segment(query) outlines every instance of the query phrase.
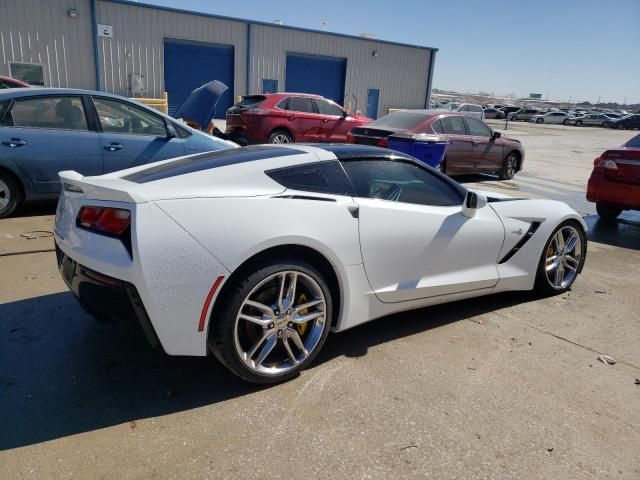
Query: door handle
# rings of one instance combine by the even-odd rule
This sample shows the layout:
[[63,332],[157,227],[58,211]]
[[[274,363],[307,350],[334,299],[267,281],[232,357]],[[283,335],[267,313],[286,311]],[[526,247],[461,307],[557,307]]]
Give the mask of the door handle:
[[27,142],[19,138],[13,138],[9,140],[2,141],[2,144],[11,148],[15,148],[23,146],[27,144]]
[[123,145],[119,143],[110,143],[112,144],[105,145],[104,148],[105,150],[110,151],[116,151],[120,150],[124,148],[124,145]]
[[473,140],[471,141],[473,147],[474,145],[474,147],[479,145],[480,143],[479,141]]
[[322,119],[321,121],[322,123],[326,123],[330,120],[328,119]]
[[295,120],[296,118],[296,116],[294,115],[290,115],[292,116],[288,116],[287,119],[290,120]]

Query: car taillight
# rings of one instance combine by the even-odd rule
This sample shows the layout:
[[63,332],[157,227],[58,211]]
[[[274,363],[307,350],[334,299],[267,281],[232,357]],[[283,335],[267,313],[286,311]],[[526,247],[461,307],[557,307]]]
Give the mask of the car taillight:
[[382,138],[378,141],[377,145],[381,147],[388,147],[388,140],[386,138]]
[[253,109],[248,109],[241,112],[240,111],[241,115],[252,115],[265,116],[270,114],[270,111],[265,109],[255,108],[251,108]]
[[615,170],[619,169],[617,163],[613,160],[602,157],[600,158],[596,158],[594,161],[594,167],[597,168],[603,168],[609,170]]
[[87,206],[83,206],[78,214],[77,221],[78,226],[101,233],[118,236],[122,235],[130,225],[131,221],[131,211],[124,209],[119,209],[107,207]]
[[350,133],[347,134],[346,142],[349,143],[353,144],[356,143],[356,139],[355,136]]

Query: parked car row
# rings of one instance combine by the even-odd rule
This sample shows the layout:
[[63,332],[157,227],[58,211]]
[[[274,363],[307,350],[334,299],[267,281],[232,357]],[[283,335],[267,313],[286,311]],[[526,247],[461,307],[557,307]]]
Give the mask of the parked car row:
[[[99,175],[165,159],[201,152],[218,150],[238,146],[234,143],[205,134],[151,108],[116,95],[82,90],[39,88],[16,88],[0,91],[0,218],[11,214],[21,202],[58,197],[60,192],[59,171],[73,169],[86,176]],[[450,175],[478,173],[496,173],[503,179],[510,179],[523,168],[524,150],[517,140],[503,138],[483,122],[484,114],[481,107],[469,104],[457,105],[456,111],[434,110],[396,112],[382,117],[372,123],[372,119],[348,112],[339,105],[318,95],[289,93],[248,95],[227,111],[226,136],[243,144],[268,143],[356,143],[388,147],[387,137],[393,133],[438,135],[448,144],[445,156],[426,163]]]

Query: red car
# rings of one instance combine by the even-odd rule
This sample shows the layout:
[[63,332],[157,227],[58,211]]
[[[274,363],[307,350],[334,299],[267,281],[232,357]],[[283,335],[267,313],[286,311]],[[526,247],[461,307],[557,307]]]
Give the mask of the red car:
[[10,77],[0,76],[0,89],[19,88],[27,88],[31,86],[19,80]]
[[588,182],[587,195],[587,201],[595,202],[598,215],[604,219],[614,220],[623,210],[640,210],[640,135],[637,135],[621,147],[605,151],[602,155],[594,160],[594,168]]
[[352,128],[368,124],[373,120],[363,116],[351,114],[332,101],[318,95],[291,93],[264,94],[245,96],[241,101],[229,109],[226,114],[226,134],[233,140],[243,143],[260,143],[327,142],[342,143],[346,142],[347,134]]
[[438,110],[405,110],[391,113],[376,120],[365,127],[352,129],[348,138],[348,143],[355,143],[388,147],[388,137],[395,134],[437,134],[445,137],[451,142],[446,151],[444,160],[437,168],[448,175],[458,175],[482,173],[497,173],[501,179],[510,179],[523,168],[524,156],[524,148],[518,140],[504,137],[498,132],[493,131],[488,125],[478,119],[461,113]]

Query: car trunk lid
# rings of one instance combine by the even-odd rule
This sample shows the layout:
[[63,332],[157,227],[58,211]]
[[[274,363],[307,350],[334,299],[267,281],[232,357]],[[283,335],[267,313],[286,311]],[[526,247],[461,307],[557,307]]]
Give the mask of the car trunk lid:
[[601,156],[601,160],[605,161],[609,160],[615,162],[615,168],[609,163],[609,167],[605,166],[605,175],[609,180],[626,183],[636,184],[640,184],[640,149],[636,148],[622,148],[607,151]]

